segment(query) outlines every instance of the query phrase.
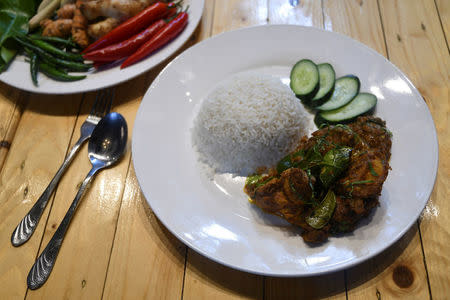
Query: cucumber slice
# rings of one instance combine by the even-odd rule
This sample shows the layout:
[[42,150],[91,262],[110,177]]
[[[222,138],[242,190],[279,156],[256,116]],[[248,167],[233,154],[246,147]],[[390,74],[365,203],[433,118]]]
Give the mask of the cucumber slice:
[[297,62],[292,69],[290,75],[290,86],[292,90],[298,97],[302,99],[306,99],[316,94],[319,87],[319,72],[317,67],[315,63],[308,59],[304,59]]
[[323,111],[318,114],[320,118],[328,122],[336,123],[350,120],[360,115],[368,112],[374,108],[377,102],[377,99],[375,95],[368,93],[359,93],[353,100],[344,106],[334,110],[330,111]]
[[332,93],[335,85],[335,72],[333,67],[328,63],[318,64],[319,76],[319,89],[311,101],[311,106],[317,106],[323,104]]
[[349,102],[358,94],[360,86],[360,82],[358,77],[352,75],[348,75],[343,77],[338,78],[335,83],[334,90],[329,100],[320,106],[316,107],[319,110],[327,111],[336,109],[343,106]]

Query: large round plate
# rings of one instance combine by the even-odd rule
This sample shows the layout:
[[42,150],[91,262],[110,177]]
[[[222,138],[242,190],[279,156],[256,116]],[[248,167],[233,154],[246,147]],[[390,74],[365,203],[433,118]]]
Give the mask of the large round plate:
[[[432,190],[436,176],[438,155],[436,131],[431,115],[420,94],[403,73],[382,56],[360,43],[345,36],[313,28],[285,25],[274,25],[247,28],[222,34],[198,44],[184,52],[169,64],[155,80],[147,92],[138,111],[134,129],[132,151],[138,181],[149,204],[163,224],[186,245],[211,259],[230,267],[254,273],[278,276],[302,276],[319,274],[349,267],[370,258],[388,247],[401,237],[420,215]],[[290,68],[301,58],[309,58],[317,62],[330,62],[335,68],[337,75],[356,74],[361,80],[361,90],[374,93],[379,100],[375,114],[385,120],[393,135],[391,170],[383,188],[379,207],[350,234],[337,238],[332,236],[326,243],[313,247],[304,243],[298,230],[277,217],[263,213],[248,202],[243,190],[244,178],[223,174],[209,180],[200,167],[191,144],[192,122],[200,102],[216,84],[234,74],[251,70],[274,75],[287,84]]]
[[165,60],[177,51],[190,37],[196,28],[201,18],[204,7],[204,0],[184,0],[183,6],[189,5],[189,22],[187,26],[180,35],[168,44],[144,60],[127,68],[121,70],[120,65],[107,69],[90,73],[87,78],[81,81],[69,82],[62,82],[53,80],[39,73],[39,87],[34,86],[31,80],[29,68],[29,63],[25,62],[23,56],[18,56],[9,67],[8,70],[0,74],[0,81],[15,87],[21,89],[37,93],[52,94],[65,94],[78,93],[96,90],[115,85],[135,77],[149,70]]

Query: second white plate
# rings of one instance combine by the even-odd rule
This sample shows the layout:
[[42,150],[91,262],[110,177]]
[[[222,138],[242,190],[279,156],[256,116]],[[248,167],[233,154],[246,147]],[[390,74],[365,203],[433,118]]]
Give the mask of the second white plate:
[[88,74],[87,78],[81,81],[67,82],[56,81],[49,78],[42,74],[39,74],[39,87],[34,86],[31,79],[29,68],[29,63],[25,62],[23,56],[19,56],[14,60],[6,71],[0,74],[0,81],[20,89],[30,91],[35,93],[52,94],[65,94],[78,93],[96,90],[115,85],[135,77],[149,70],[165,60],[175,53],[190,37],[196,28],[201,18],[204,7],[204,0],[184,0],[183,6],[189,5],[189,22],[183,32],[168,44],[144,60],[131,66],[121,70],[119,66],[104,70],[98,71]]

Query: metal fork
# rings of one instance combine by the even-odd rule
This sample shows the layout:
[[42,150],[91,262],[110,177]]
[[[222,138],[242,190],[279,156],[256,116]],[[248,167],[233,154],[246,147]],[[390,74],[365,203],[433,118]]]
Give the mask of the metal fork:
[[113,88],[108,90],[103,90],[98,93],[90,113],[84,123],[82,124],[80,132],[80,137],[72,148],[62,164],[49,184],[41,196],[17,226],[11,236],[11,242],[13,246],[19,246],[25,243],[31,237],[35,230],[45,208],[52,194],[60,179],[82,144],[88,139],[89,139],[95,127],[103,116],[109,113],[114,96],[114,92]]

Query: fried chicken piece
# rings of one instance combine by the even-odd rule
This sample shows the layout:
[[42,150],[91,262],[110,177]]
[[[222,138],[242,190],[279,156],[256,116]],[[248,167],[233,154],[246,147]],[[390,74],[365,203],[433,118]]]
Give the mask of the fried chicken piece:
[[[267,212],[275,214],[282,217],[291,223],[301,226],[303,223],[301,216],[305,203],[311,199],[312,191],[308,177],[305,171],[297,168],[292,168],[283,172],[279,178],[274,178],[265,183],[261,186],[246,186],[246,193],[253,196],[251,198],[257,206]],[[314,178],[310,180],[314,182]],[[264,181],[265,177],[261,180]]]
[[80,0],[78,0],[76,5],[77,7],[74,12],[74,14],[71,33],[72,33],[72,37],[75,42],[81,47],[84,48],[88,46],[89,44],[89,38],[87,34],[87,27],[88,23],[86,18],[83,14],[79,8],[80,6]]
[[313,185],[315,181],[313,177],[310,184],[310,180],[307,175],[306,172],[298,168],[291,168],[286,170],[281,174],[281,178],[283,181],[283,189],[285,194],[289,200],[293,203],[297,203],[303,205],[310,200],[312,196],[312,192],[311,185]]
[[87,32],[90,37],[94,39],[97,39],[109,32],[120,24],[119,20],[114,18],[108,18],[104,20],[94,24],[89,25],[88,28]]
[[48,36],[65,38],[69,36],[71,32],[72,28],[73,21],[70,19],[59,19],[54,21],[49,19],[44,19],[46,20],[41,21],[40,25],[43,29],[42,35],[44,36]]
[[[321,229],[315,229],[311,227],[309,227],[310,229],[309,230],[305,230],[302,234],[302,238],[303,238],[305,242],[314,243],[319,243],[323,242],[328,238],[329,234],[328,232],[332,225],[328,224],[323,228]],[[304,226],[303,229],[305,229]]]
[[379,196],[381,194],[382,186],[388,174],[389,166],[386,160],[384,160],[383,153],[376,150],[369,149],[364,152],[356,152],[351,156],[350,165],[344,177],[339,180],[336,189],[337,193],[351,197],[362,198],[371,198]]
[[367,147],[372,149],[376,149],[383,154],[382,158],[387,162],[390,158],[391,152],[390,152],[392,144],[390,131],[386,127],[386,123],[379,118],[368,116],[363,116],[365,117],[360,117],[353,123],[348,126],[365,142],[361,144],[359,148],[363,147]]
[[135,15],[148,6],[157,1],[154,0],[82,0],[80,8],[88,20],[93,20],[99,17],[108,17],[117,19],[121,21],[125,20]]
[[[272,178],[268,182],[261,186],[253,185],[247,186],[245,187],[247,195],[252,195],[251,198],[257,206],[267,212],[271,213],[275,213],[279,211],[285,207],[289,202],[287,198],[284,194],[282,189],[283,181],[279,178]],[[263,177],[263,181],[267,180],[267,177]]]
[[360,140],[355,146],[355,150],[352,154],[349,167],[344,176],[339,181],[335,190],[340,194],[358,198],[375,198],[381,194],[382,186],[388,175],[391,144],[390,133],[385,126],[385,122],[378,118],[370,117],[359,117],[356,122],[349,126],[357,135]]
[[346,146],[353,147],[356,142],[354,133],[346,126],[329,126],[322,129],[316,131],[312,133],[312,137],[305,144],[303,149],[309,149],[315,145],[321,140],[325,140],[325,143],[321,143],[321,147],[319,148],[320,154],[324,155],[331,149],[335,147],[335,145]]
[[76,5],[72,3],[67,3],[69,4],[66,4],[57,10],[57,15],[59,19],[72,19],[74,15],[74,12],[76,8]]

